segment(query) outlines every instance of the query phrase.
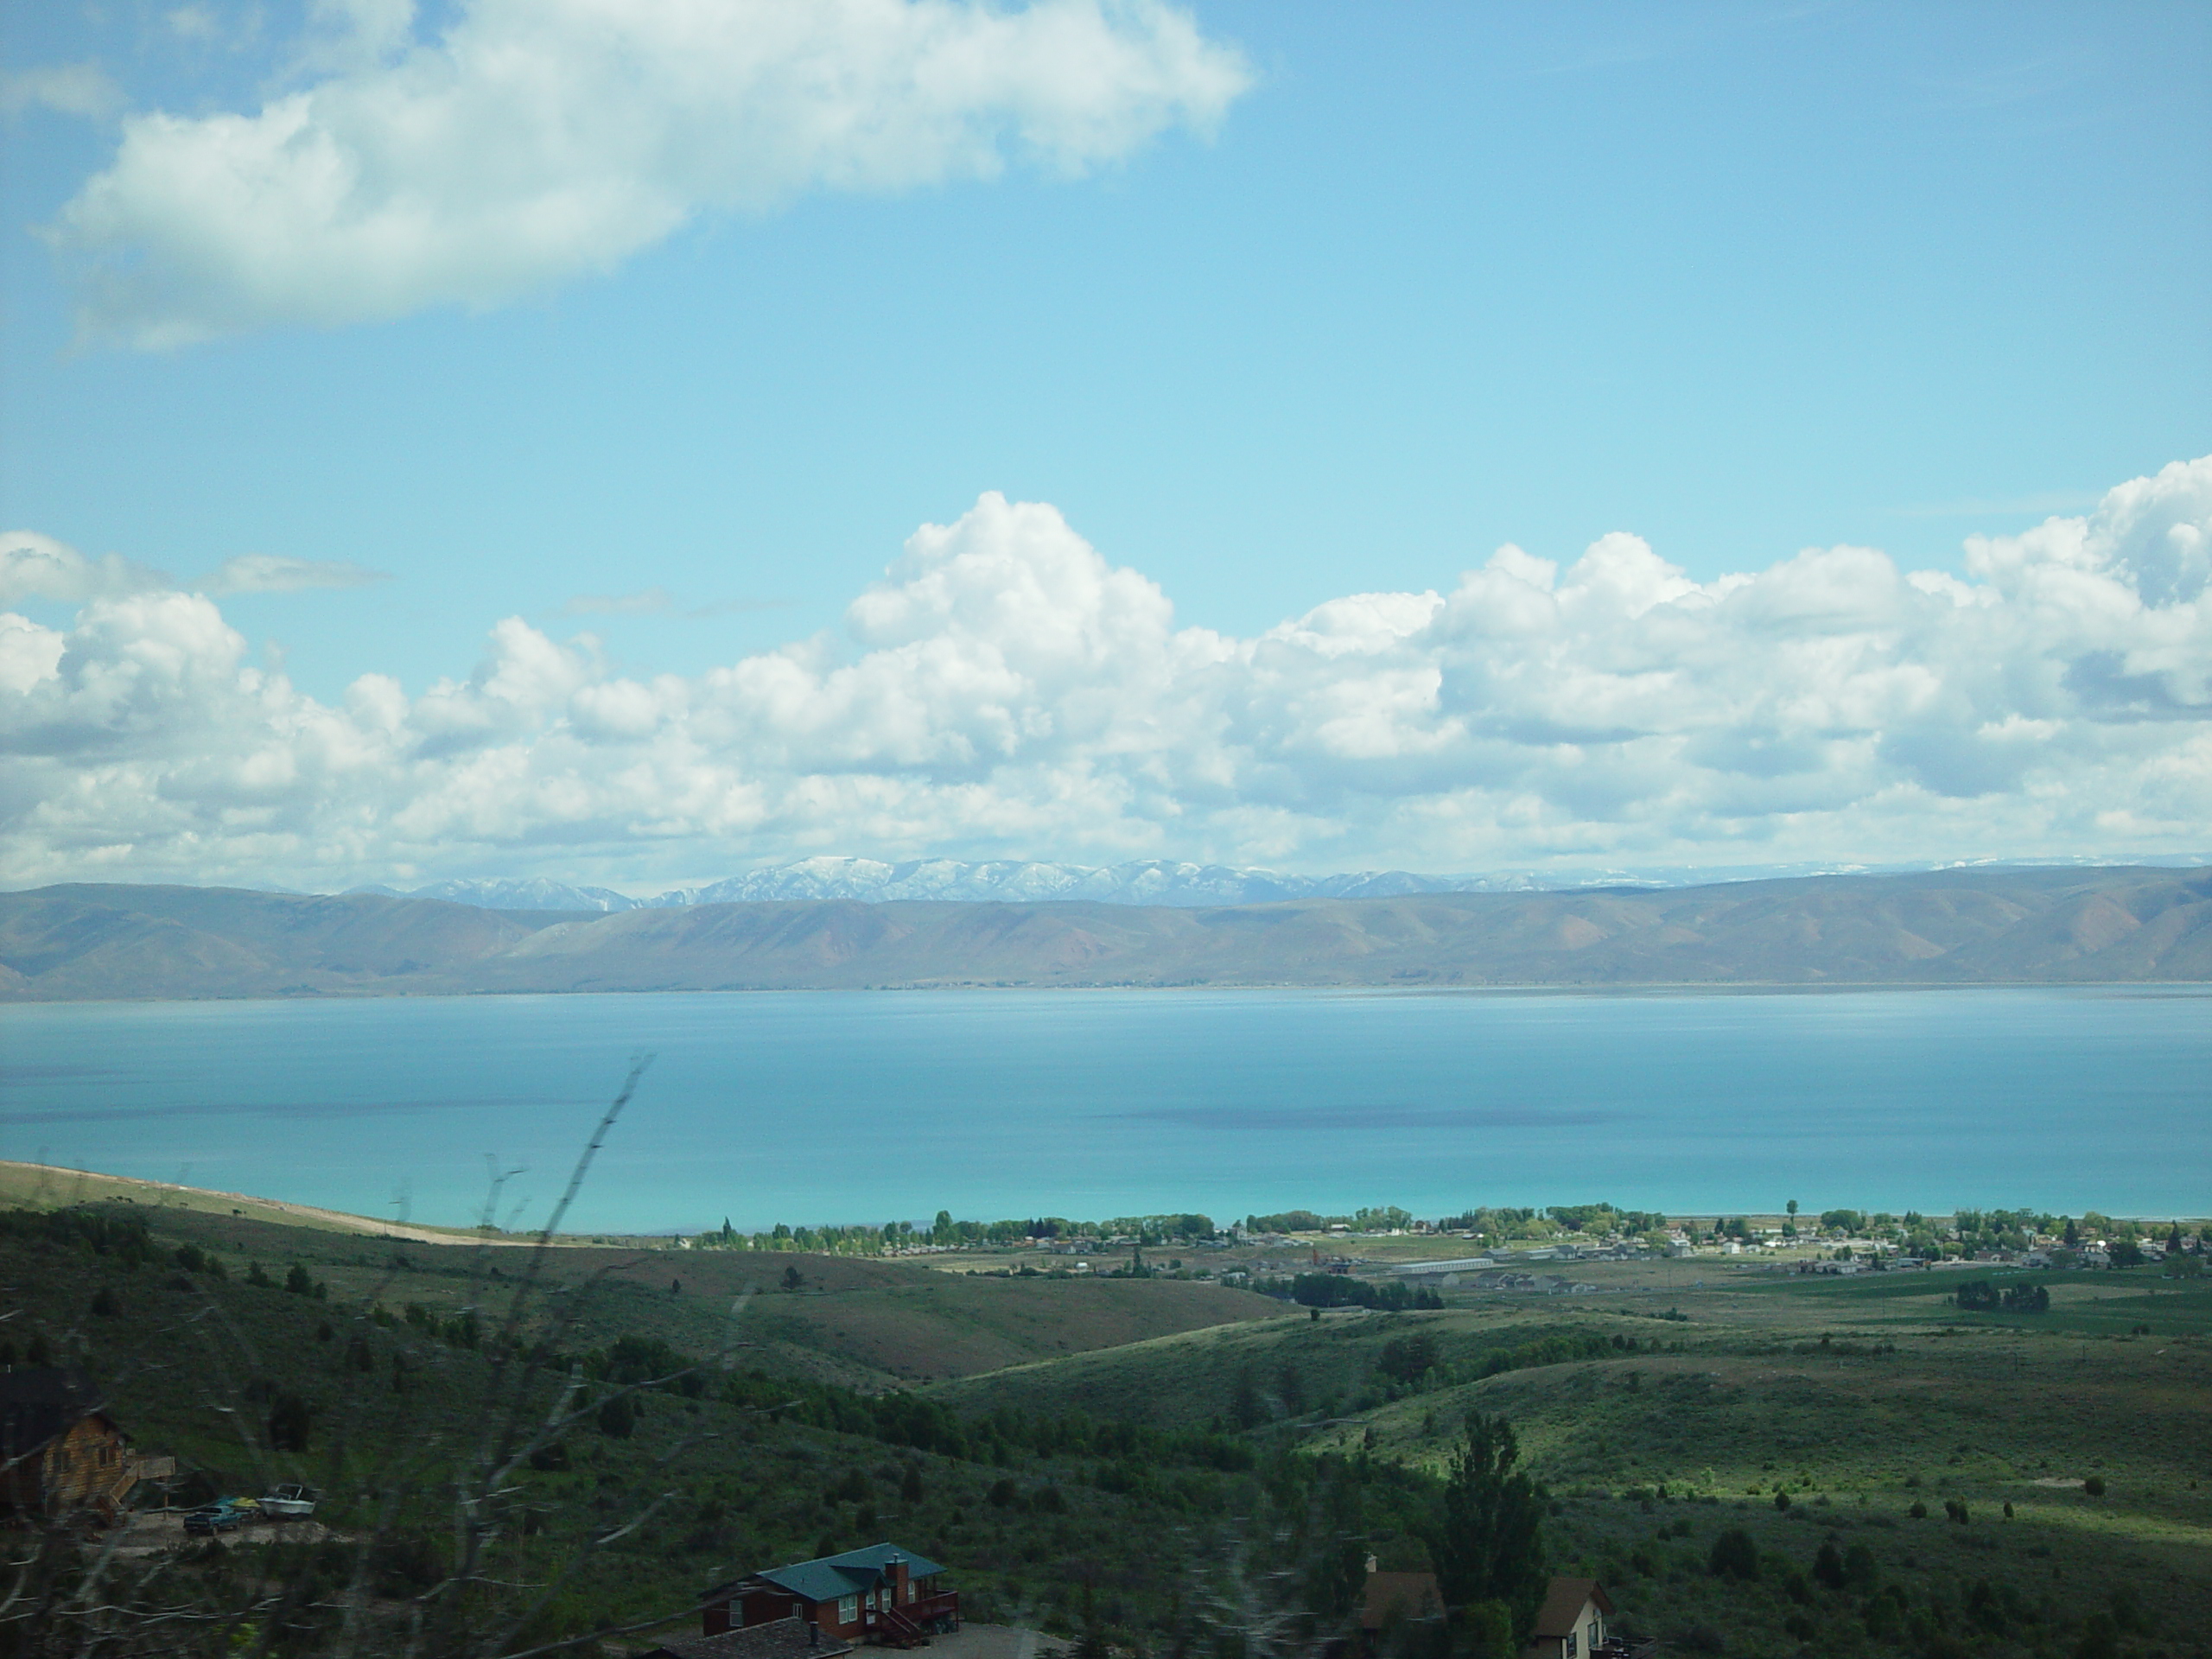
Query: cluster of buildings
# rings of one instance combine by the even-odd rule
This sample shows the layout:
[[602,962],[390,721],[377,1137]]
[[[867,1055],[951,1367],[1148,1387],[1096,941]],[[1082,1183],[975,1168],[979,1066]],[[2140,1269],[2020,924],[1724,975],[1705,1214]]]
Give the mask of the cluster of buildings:
[[[961,1595],[946,1580],[946,1568],[914,1550],[887,1541],[852,1551],[753,1572],[709,1589],[702,1598],[700,1633],[666,1640],[640,1659],[836,1659],[863,1643],[910,1649],[960,1630]],[[145,1455],[130,1448],[113,1416],[78,1373],[54,1368],[23,1368],[0,1373],[0,1504],[17,1523],[112,1523],[121,1519],[139,1482],[175,1477],[175,1459]],[[1522,1659],[1649,1659],[1651,1647],[1612,1631],[1613,1603],[1595,1580],[1554,1578]],[[1372,1659],[1386,1633],[1406,1624],[1443,1619],[1446,1611],[1433,1574],[1379,1573],[1370,1558],[1356,1652],[1349,1637],[1338,1659]]]
[[[640,1659],[835,1659],[864,1643],[907,1648],[961,1629],[959,1594],[946,1584],[944,1567],[895,1543],[885,1542],[842,1554],[757,1571],[709,1590],[702,1598],[701,1633],[667,1640]],[[1552,1577],[1521,1659],[1651,1659],[1656,1645],[1614,1628],[1615,1605],[1600,1582],[1588,1578]],[[1411,1626],[1442,1623],[1447,1614],[1433,1573],[1381,1572],[1370,1555],[1359,1605],[1357,1633],[1331,1647],[1336,1659],[1372,1659],[1389,1638]]]

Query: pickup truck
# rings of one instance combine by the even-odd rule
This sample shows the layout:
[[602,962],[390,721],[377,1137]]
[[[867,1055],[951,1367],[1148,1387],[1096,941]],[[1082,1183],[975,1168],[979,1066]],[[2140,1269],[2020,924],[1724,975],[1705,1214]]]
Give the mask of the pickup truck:
[[257,1512],[258,1506],[253,1499],[230,1497],[188,1511],[183,1519],[183,1528],[189,1533],[213,1534],[235,1530]]

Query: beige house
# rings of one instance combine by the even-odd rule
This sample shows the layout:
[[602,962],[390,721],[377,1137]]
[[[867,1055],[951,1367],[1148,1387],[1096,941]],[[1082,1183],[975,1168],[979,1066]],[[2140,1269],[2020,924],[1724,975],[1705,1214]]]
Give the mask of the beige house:
[[1589,1659],[1607,1642],[1607,1621],[1614,1607],[1600,1584],[1594,1580],[1558,1577],[1550,1579],[1548,1592],[1536,1618],[1531,1639],[1523,1654],[1523,1659]]

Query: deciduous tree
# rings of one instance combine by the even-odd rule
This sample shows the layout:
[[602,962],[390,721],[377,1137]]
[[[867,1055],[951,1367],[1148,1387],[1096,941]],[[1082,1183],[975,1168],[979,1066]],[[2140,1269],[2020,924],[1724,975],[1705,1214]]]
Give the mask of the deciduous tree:
[[1512,1428],[1504,1418],[1476,1412],[1468,1416],[1464,1444],[1452,1463],[1442,1497],[1440,1516],[1429,1543],[1446,1603],[1457,1606],[1489,1601],[1503,1603],[1511,1612],[1515,1631],[1525,1630],[1541,1602],[1545,1587],[1541,1505],[1530,1478],[1513,1469],[1519,1452]]

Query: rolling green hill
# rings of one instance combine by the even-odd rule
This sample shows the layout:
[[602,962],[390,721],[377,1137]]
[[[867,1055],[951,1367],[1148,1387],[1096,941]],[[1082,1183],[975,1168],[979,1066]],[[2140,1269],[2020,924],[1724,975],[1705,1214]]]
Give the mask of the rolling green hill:
[[[2155,1270],[2033,1276],[2053,1293],[2048,1313],[1980,1313],[1950,1299],[1966,1273],[1821,1281],[1705,1262],[1693,1287],[1667,1285],[1664,1264],[1590,1264],[1594,1295],[1452,1292],[1441,1312],[1323,1315],[1195,1282],[969,1276],[891,1261],[563,1245],[534,1279],[526,1249],[386,1238],[203,1206],[127,1204],[121,1194],[67,1208],[0,1211],[4,1363],[82,1366],[138,1445],[181,1459],[187,1499],[303,1478],[325,1489],[324,1535],[261,1533],[207,1547],[132,1529],[130,1575],[96,1598],[105,1652],[331,1653],[340,1606],[365,1608],[365,1654],[425,1618],[418,1653],[504,1652],[597,1627],[681,1617],[698,1587],[747,1567],[893,1537],[950,1564],[976,1618],[1021,1620],[1144,1651],[1226,1651],[1262,1629],[1338,1630],[1363,1556],[1421,1569],[1459,1422],[1471,1408],[1505,1418],[1542,1487],[1550,1567],[1602,1577],[1626,1624],[1689,1652],[1793,1653],[1807,1641],[1849,1656],[2187,1653],[2171,1641],[2212,1592],[2212,1288]],[[572,1365],[583,1393],[543,1455],[499,1471],[502,1425],[543,1422]],[[1756,1577],[1714,1577],[1708,1553],[1732,1532],[1746,1536]],[[474,1527],[487,1550],[468,1595],[440,1590]],[[104,1557],[18,1552],[16,1573]],[[512,1343],[500,1325],[518,1293],[533,1310]],[[520,1618],[506,1646],[470,1646],[507,1617]],[[1849,1554],[1854,1577],[1829,1584],[1815,1570]],[[1385,1659],[1424,1659],[1412,1632]]]

